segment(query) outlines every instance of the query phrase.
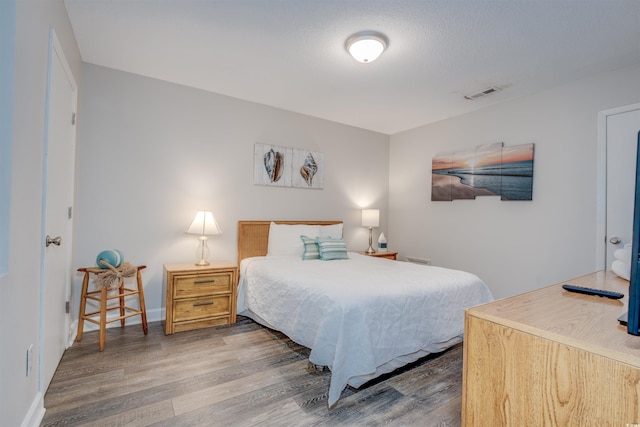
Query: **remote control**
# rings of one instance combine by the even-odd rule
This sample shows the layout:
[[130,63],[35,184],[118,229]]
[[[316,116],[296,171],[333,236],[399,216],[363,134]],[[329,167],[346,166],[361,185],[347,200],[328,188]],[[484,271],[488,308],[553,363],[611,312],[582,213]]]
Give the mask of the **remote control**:
[[619,299],[624,297],[624,294],[612,291],[609,291],[600,289],[596,289],[567,284],[562,285],[563,289],[567,290],[567,291],[585,294],[592,295],[614,299]]

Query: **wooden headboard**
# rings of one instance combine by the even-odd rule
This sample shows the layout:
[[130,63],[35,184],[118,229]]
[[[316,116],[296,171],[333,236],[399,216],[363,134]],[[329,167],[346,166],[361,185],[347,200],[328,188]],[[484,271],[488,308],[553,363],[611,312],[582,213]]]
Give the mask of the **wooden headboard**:
[[254,256],[263,256],[267,254],[268,244],[269,227],[271,222],[279,224],[284,224],[325,225],[341,224],[343,221],[295,221],[263,220],[261,221],[238,221],[238,243],[237,247],[238,257],[238,267],[243,259]]

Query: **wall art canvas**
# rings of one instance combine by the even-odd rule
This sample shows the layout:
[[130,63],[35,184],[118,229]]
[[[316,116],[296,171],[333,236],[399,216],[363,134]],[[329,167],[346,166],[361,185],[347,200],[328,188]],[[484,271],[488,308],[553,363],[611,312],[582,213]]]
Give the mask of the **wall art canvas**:
[[431,201],[449,201],[453,200],[452,195],[452,184],[454,176],[447,173],[452,167],[452,153],[446,152],[448,153],[440,153],[432,158],[432,188]]
[[324,157],[323,153],[308,150],[263,144],[255,144],[254,151],[254,184],[270,186],[322,189],[324,178]]
[[291,174],[292,150],[291,148],[262,144],[255,144],[254,151],[254,184],[283,187],[291,187]]
[[323,189],[324,165],[324,155],[322,153],[299,149],[293,149],[292,170],[292,186],[298,188]]
[[440,153],[432,158],[432,201],[447,201],[465,199],[474,199],[478,196],[500,196],[502,200],[532,200],[534,143],[509,147],[505,147],[503,143],[490,144],[477,146],[474,150]]
[[532,200],[533,182],[534,150],[534,143],[509,147],[503,147],[502,151],[501,188],[501,196],[502,200]]

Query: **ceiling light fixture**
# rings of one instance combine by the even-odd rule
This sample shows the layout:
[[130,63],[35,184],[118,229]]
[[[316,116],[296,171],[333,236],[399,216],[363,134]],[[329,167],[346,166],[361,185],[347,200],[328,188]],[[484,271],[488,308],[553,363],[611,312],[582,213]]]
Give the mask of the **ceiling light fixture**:
[[356,61],[363,63],[368,63],[377,59],[388,46],[388,39],[384,34],[372,31],[364,31],[355,34],[348,38],[346,42],[346,49],[353,57]]

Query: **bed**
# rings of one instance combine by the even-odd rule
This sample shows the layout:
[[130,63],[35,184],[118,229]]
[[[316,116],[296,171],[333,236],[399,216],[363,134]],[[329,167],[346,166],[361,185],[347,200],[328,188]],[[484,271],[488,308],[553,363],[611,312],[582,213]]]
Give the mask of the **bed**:
[[241,268],[238,289],[238,314],[246,316],[265,326],[282,332],[294,341],[311,349],[309,361],[316,365],[327,366],[332,371],[327,404],[334,407],[346,385],[357,388],[368,381],[432,353],[440,352],[462,341],[465,308],[493,300],[488,287],[475,275],[461,271],[389,260],[348,252],[347,259],[302,259],[308,256],[307,246],[299,236],[309,234],[310,240],[340,242],[342,235],[342,222],[336,221],[238,221],[238,262]]

